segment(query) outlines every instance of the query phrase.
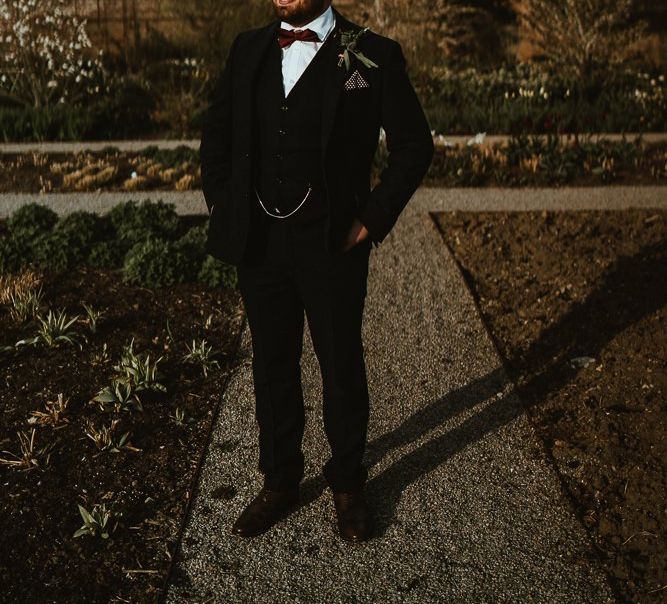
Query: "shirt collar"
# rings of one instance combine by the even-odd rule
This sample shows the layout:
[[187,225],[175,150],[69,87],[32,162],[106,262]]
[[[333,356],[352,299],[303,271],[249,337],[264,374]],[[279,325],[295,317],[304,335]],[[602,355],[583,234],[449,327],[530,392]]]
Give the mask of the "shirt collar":
[[287,22],[281,21],[280,27],[287,29],[311,29],[317,33],[321,42],[323,42],[332,29],[335,23],[335,17],[333,13],[331,5],[320,15],[308,23],[297,28]]

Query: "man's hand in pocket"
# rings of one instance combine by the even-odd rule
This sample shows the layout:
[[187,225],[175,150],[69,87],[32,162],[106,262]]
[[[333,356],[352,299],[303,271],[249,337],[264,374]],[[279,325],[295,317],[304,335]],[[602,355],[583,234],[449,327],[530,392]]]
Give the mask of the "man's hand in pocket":
[[359,219],[355,217],[343,245],[342,251],[345,252],[368,237],[369,233],[367,229]]

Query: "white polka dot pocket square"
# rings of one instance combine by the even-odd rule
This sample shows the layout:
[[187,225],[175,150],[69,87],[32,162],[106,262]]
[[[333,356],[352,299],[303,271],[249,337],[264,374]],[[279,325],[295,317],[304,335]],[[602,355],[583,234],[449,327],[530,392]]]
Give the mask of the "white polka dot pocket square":
[[356,68],[355,70],[345,83],[343,88],[348,91],[353,90],[367,88],[369,87],[369,83],[366,80]]

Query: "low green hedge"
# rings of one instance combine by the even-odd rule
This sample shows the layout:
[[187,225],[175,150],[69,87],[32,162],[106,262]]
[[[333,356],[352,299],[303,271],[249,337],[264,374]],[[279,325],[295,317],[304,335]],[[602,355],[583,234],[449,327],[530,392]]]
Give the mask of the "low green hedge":
[[569,81],[534,64],[520,63],[491,71],[482,71],[477,69],[453,70],[443,67],[435,67],[417,72],[414,81],[432,129],[448,135],[484,132],[491,134],[541,134],[555,132],[636,132],[665,131],[667,127],[667,85],[664,74],[639,72],[627,70],[618,72],[606,83],[581,83]]
[[208,255],[205,250],[208,225],[204,224],[186,229],[173,204],[131,200],[117,205],[107,214],[102,216],[84,211],[78,211],[58,219],[57,214],[47,207],[37,203],[26,204],[11,215],[7,221],[5,231],[0,237],[0,273],[17,272],[30,266],[58,274],[82,266],[120,270],[123,281],[151,288],[164,287],[179,283],[198,282],[214,287],[236,287],[236,268]]
[[156,106],[156,101],[151,92],[139,82],[128,78],[117,78],[111,87],[111,92],[104,96],[100,96],[86,104],[72,105],[63,103],[50,107],[38,108],[32,107],[0,106],[0,139],[6,142],[23,141],[48,141],[103,140],[133,138],[150,134],[154,129],[151,116]]
[[[603,83],[569,81],[538,64],[515,63],[494,70],[454,69],[443,66],[420,66],[415,69],[412,78],[432,129],[447,135],[485,132],[492,134],[535,134],[555,132],[634,132],[665,131],[667,127],[667,84],[664,74],[621,69]],[[191,113],[184,125],[160,123],[158,107],[171,106],[178,102],[178,97],[172,88],[153,81],[144,74],[143,78],[115,77],[110,85],[110,92],[85,105],[72,106],[65,104],[46,109],[0,107],[0,139],[7,141],[64,140],[104,140],[143,136],[196,137],[200,135],[203,114],[207,104],[206,99],[182,110]]]

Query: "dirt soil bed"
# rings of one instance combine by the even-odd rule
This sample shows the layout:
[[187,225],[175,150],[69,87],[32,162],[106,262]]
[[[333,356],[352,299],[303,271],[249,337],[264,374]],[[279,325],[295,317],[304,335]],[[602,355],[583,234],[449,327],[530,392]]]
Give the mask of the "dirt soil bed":
[[[243,314],[238,291],[227,288],[211,289],[199,284],[185,284],[154,291],[124,284],[115,272],[80,269],[59,280],[46,276],[43,285],[47,306],[85,317],[82,301],[105,312],[94,334],[81,319],[71,327],[89,338],[82,348],[62,345],[56,348],[24,346],[0,354],[0,458],[21,452],[17,431],[29,435],[35,426],[34,449],[53,444],[48,465],[26,471],[0,464],[0,535],[0,570],[1,600],[8,602],[155,602],[166,576],[189,498],[192,482],[227,374],[234,361]],[[158,367],[166,392],[140,392],[143,410],[102,411],[97,403],[88,402],[111,381],[123,347],[134,337],[134,353],[150,353],[151,360],[164,356]],[[130,432],[128,441],[141,451],[100,452],[85,432],[90,419],[98,430],[119,418],[115,436]],[[88,535],[72,537],[83,524],[77,503],[89,510],[98,502],[112,510],[108,539]],[[219,369],[213,368],[205,378],[201,367],[181,361],[193,339],[206,339],[218,352]],[[31,411],[45,411],[46,401],[55,401],[60,393],[69,401],[64,416],[67,422],[57,427],[29,424]],[[0,305],[0,347],[34,335],[35,324],[18,325]],[[172,420],[177,408],[185,412],[184,426]],[[234,485],[221,485],[229,495]],[[237,443],[228,442],[231,451]]]
[[[663,183],[667,175],[667,147],[662,143],[623,146],[607,142],[589,148],[584,145],[576,152],[571,143],[558,147],[535,147],[526,141],[523,146],[512,148],[497,144],[447,147],[437,144],[432,163],[423,183],[428,186],[463,187],[501,186],[506,187],[545,186],[601,186],[607,184],[655,185]],[[160,150],[151,146],[139,152],[124,152],[111,148],[97,152],[0,154],[0,193],[50,193],[106,191],[112,192],[177,191],[199,190],[202,186],[198,150],[182,146],[172,150]],[[374,187],[379,183],[381,170],[386,166],[387,149],[382,145],[377,150],[369,184]]]
[[0,193],[44,193],[102,191],[129,192],[149,190],[158,191],[183,191],[201,188],[200,169],[193,150],[185,149],[181,151],[164,151],[161,155],[157,152],[148,156],[144,154],[114,151],[108,152],[83,152],[75,154],[62,153],[42,154],[0,154]]
[[439,213],[433,216],[473,292],[491,334],[525,402],[528,413],[548,449],[581,518],[590,533],[621,602],[664,602],[667,595],[667,400],[667,211],[630,210],[617,212]]

